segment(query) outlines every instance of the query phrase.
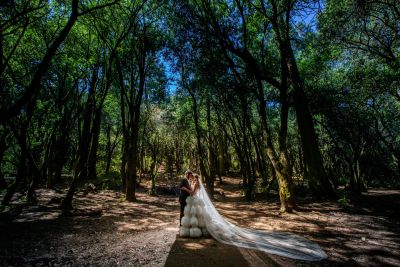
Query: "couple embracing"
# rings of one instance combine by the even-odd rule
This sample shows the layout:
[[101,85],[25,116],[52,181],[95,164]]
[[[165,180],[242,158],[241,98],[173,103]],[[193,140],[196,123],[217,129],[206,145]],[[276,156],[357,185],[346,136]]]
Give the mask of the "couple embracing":
[[179,186],[180,190],[180,195],[179,199],[180,205],[180,236],[185,237],[194,237],[207,236],[208,234],[207,228],[205,224],[204,202],[199,198],[198,194],[200,190],[201,183],[200,183],[198,175],[193,174],[193,172],[188,169],[185,173],[185,178],[181,182]]
[[202,183],[197,176],[191,170],[186,170],[184,178],[179,185],[180,191],[179,202],[180,200],[180,228],[179,235],[182,237],[197,237],[210,235],[219,242],[246,248],[254,249],[290,258],[311,261],[317,261],[327,258],[325,252],[321,249],[319,245],[307,239],[297,235],[288,233],[268,231],[263,231],[240,227],[229,222],[217,211],[210,199]]

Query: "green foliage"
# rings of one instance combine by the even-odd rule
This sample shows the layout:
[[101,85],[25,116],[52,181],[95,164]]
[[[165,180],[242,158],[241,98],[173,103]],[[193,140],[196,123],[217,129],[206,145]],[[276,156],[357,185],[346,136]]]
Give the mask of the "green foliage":
[[343,206],[348,206],[350,204],[350,200],[345,196],[347,195],[343,195],[338,201],[339,204]]
[[101,190],[119,190],[122,188],[122,184],[120,174],[119,172],[110,172],[110,173],[106,175],[100,175],[102,176],[98,177],[99,183]]

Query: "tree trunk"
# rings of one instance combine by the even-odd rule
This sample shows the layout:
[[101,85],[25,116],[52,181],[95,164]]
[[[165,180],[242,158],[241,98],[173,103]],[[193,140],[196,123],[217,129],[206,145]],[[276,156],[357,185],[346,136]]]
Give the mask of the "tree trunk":
[[20,146],[20,153],[18,169],[15,180],[11,183],[8,186],[4,197],[2,201],[1,205],[6,206],[8,205],[17,188],[22,182],[27,174],[27,160],[28,154],[26,138],[26,131],[27,127],[23,127],[21,130],[20,136],[17,136],[18,141]]
[[55,152],[56,140],[56,134],[52,134],[51,140],[48,149],[46,149],[46,153],[45,158],[47,162],[45,162],[45,174],[47,178],[46,184],[46,188],[53,189],[54,185],[54,180],[55,162],[55,158],[56,150]]
[[93,114],[95,106],[95,89],[97,81],[97,67],[95,67],[92,74],[92,78],[90,83],[88,96],[85,107],[85,114],[84,112],[82,131],[79,136],[78,149],[78,162],[75,166],[76,169],[75,172],[78,176],[77,178],[82,181],[88,179],[88,167],[87,165],[89,157],[89,152],[91,141],[91,126],[93,119]]
[[190,96],[191,94],[192,102],[192,108],[195,125],[196,136],[199,161],[200,170],[201,174],[205,180],[207,187],[207,191],[209,195],[210,199],[214,199],[214,180],[208,173],[204,163],[203,160],[205,157],[205,153],[203,147],[201,143],[201,132],[200,128],[198,112],[197,101],[193,92],[192,92],[188,89]]
[[225,168],[225,157],[223,140],[223,136],[220,132],[217,136],[218,140],[218,159],[217,172],[217,176],[218,174],[220,184],[223,184],[222,175],[226,175]]
[[110,169],[112,157],[111,144],[111,126],[107,126],[106,131],[106,136],[107,140],[106,147],[106,163],[105,174],[108,174]]
[[[2,133],[0,137],[0,167],[3,160],[5,153],[5,152],[7,148],[6,141],[7,135],[6,133]],[[5,181],[4,174],[1,167],[0,168],[0,190],[7,188],[5,187],[7,186]]]
[[156,196],[156,178],[158,170],[157,157],[158,156],[154,155],[152,157],[152,163],[150,168],[151,178],[151,187],[149,193],[149,195],[154,196]]
[[293,52],[290,43],[288,43],[287,64],[289,75],[293,85],[294,91],[294,104],[296,112],[297,121],[302,143],[304,159],[304,177],[308,180],[309,186],[313,193],[317,197],[322,197],[335,198],[335,193],[324,169],[322,155],[319,149],[318,141],[314,126],[312,117],[308,108],[308,103],[304,91],[303,83],[300,77]]
[[3,206],[7,206],[9,203],[17,188],[21,183],[23,181],[26,174],[26,155],[27,157],[26,151],[21,149],[20,160],[18,169],[15,181],[11,182],[8,186],[4,197],[1,204]]
[[7,186],[5,179],[4,174],[1,169],[0,167],[0,190],[5,189]]
[[72,201],[76,188],[78,180],[82,181],[83,180],[87,179],[87,165],[89,149],[90,137],[90,126],[92,119],[93,108],[94,100],[94,86],[97,78],[93,77],[89,88],[89,92],[86,109],[84,116],[82,131],[81,135],[79,136],[77,154],[78,155],[76,161],[74,165],[74,172],[72,181],[68,191],[60,206],[61,209],[65,210],[69,210],[73,209]]
[[26,195],[28,204],[29,203],[34,203],[37,201],[36,197],[35,190],[39,182],[41,172],[37,167],[35,164],[34,159],[30,153],[28,156],[28,160],[30,167],[31,170],[33,171],[31,184],[30,184]]
[[124,192],[126,191],[126,187],[127,173],[126,174],[127,164],[127,152],[126,141],[124,141],[122,145],[121,161],[120,170],[120,174],[122,187],[122,191]]
[[75,193],[77,183],[79,174],[78,175],[77,170],[75,167],[75,171],[73,177],[73,178],[68,191],[60,206],[61,209],[64,210],[72,210],[73,208],[72,202],[74,193]]
[[[78,155],[75,161],[73,168],[73,178],[67,193],[60,206],[61,210],[72,210],[73,208],[72,202],[74,193],[75,193],[76,188],[78,180],[80,176],[80,172],[87,169],[81,164],[85,164],[85,161],[81,159],[82,155],[82,152],[80,151],[82,136],[80,136],[80,138],[78,146],[77,155]],[[77,123],[80,124],[80,122]],[[77,130],[80,131],[80,129]]]
[[287,168],[284,168],[280,171],[276,171],[277,180],[279,185],[279,193],[280,201],[281,205],[280,212],[290,212],[295,208],[295,204],[291,181],[289,178],[288,172]]
[[[278,159],[272,142],[270,130],[269,131],[267,120],[266,109],[265,111],[266,103],[264,97],[263,89],[260,81],[258,78],[258,111],[261,119],[261,123],[266,139],[266,144],[267,154],[271,162],[276,174],[278,182],[281,207],[280,210],[282,212],[292,212],[295,207],[296,207],[295,202],[293,189],[292,184],[292,178],[290,170],[291,168],[287,156],[286,146],[280,145],[280,155]],[[282,143],[284,137],[280,136],[281,141]],[[280,134],[281,136],[283,134],[282,129],[281,129]],[[281,128],[285,127],[285,125],[281,125]]]
[[71,129],[75,122],[71,115],[67,110],[64,110],[63,118],[60,124],[59,136],[56,139],[54,161],[55,166],[54,167],[54,183],[59,183],[61,180],[62,172],[64,167],[67,162],[67,156],[70,150],[71,144],[70,139],[71,133]]
[[91,179],[95,179],[97,176],[96,166],[97,164],[97,154],[99,139],[100,132],[101,116],[102,111],[100,107],[96,109],[93,120],[92,125],[91,134],[91,138],[90,151],[89,153],[87,167],[88,165],[88,177]]
[[271,162],[269,160],[268,164],[271,175],[271,179],[268,183],[266,187],[266,196],[269,197],[269,193],[271,189],[274,182],[275,180],[276,182],[277,178],[276,172]]
[[207,176],[205,176],[207,185],[207,187],[210,187],[210,192],[214,192],[215,169],[215,156],[213,148],[213,140],[211,120],[211,105],[209,95],[207,98],[207,118],[208,138],[208,161],[209,173],[208,177],[209,181],[207,181]]
[[252,154],[249,149],[250,149],[249,144],[247,144],[245,149],[247,169],[249,171],[247,172],[248,182],[247,187],[245,193],[245,197],[247,201],[251,201],[253,198],[253,193],[254,187],[256,180],[255,165],[253,160],[252,159]]
[[131,138],[131,142],[129,145],[127,157],[126,178],[126,200],[129,201],[135,201],[136,199],[135,194],[136,186],[136,182],[137,160],[137,149],[136,151],[137,146],[134,145],[134,142],[137,142],[137,139]]
[[145,84],[145,66],[146,58],[143,54],[142,63],[139,68],[140,70],[139,90],[138,91],[135,99],[134,108],[130,112],[130,127],[129,129],[131,134],[130,137],[130,142],[128,154],[127,176],[126,185],[126,201],[136,201],[135,193],[137,181],[138,150],[139,124],[140,119],[142,98],[143,96]]
[[66,161],[69,149],[68,148],[70,145],[68,138],[70,131],[67,131],[65,127],[65,129],[60,131],[62,131],[60,138],[57,143],[57,149],[55,157],[55,167],[54,182],[57,183],[61,181],[63,168],[66,163]]
[[118,74],[120,89],[120,109],[122,128],[123,141],[122,146],[120,173],[122,185],[122,191],[125,192],[126,190],[127,172],[126,174],[127,166],[127,160],[129,140],[128,127],[126,119],[127,115],[125,109],[125,96],[126,92],[125,88],[123,75],[122,71],[122,67],[120,61],[117,56],[116,65],[116,69]]

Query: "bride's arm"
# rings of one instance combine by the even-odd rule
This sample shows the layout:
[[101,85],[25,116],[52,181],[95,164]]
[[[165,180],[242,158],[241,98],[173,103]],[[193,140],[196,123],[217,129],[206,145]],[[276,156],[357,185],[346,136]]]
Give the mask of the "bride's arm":
[[181,187],[181,190],[188,192],[190,195],[192,192],[192,190],[191,190],[186,187]]
[[199,183],[197,182],[195,182],[193,188],[192,192],[191,190],[191,195],[194,195],[196,192],[197,194],[197,192],[199,188]]

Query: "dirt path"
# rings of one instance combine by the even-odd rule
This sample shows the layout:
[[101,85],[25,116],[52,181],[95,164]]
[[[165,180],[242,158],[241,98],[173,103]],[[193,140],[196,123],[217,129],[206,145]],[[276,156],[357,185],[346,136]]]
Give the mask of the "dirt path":
[[279,207],[277,199],[261,200],[251,203],[244,202],[240,194],[237,179],[225,178],[226,184],[222,186],[226,197],[219,197],[215,203],[218,210],[233,223],[243,226],[267,230],[292,232],[308,238],[320,244],[329,256],[328,260],[317,263],[296,261],[252,250],[239,248],[219,243],[210,238],[190,239],[178,237],[178,205],[176,196],[162,195],[158,197],[150,197],[143,190],[137,194],[138,202],[130,203],[122,201],[123,194],[112,191],[102,191],[98,193],[85,195],[79,192],[75,204],[79,210],[94,211],[87,216],[60,217],[60,212],[55,208],[57,204],[47,204],[51,200],[63,196],[55,191],[41,189],[37,191],[40,201],[38,206],[25,208],[21,214],[11,222],[0,226],[0,266],[165,266],[329,266],[346,265],[375,266],[379,265],[400,266],[400,239],[399,214],[395,205],[400,203],[400,190],[372,190],[352,205],[343,206],[330,202],[310,203],[304,200],[298,200],[304,211],[293,214],[279,214]]

